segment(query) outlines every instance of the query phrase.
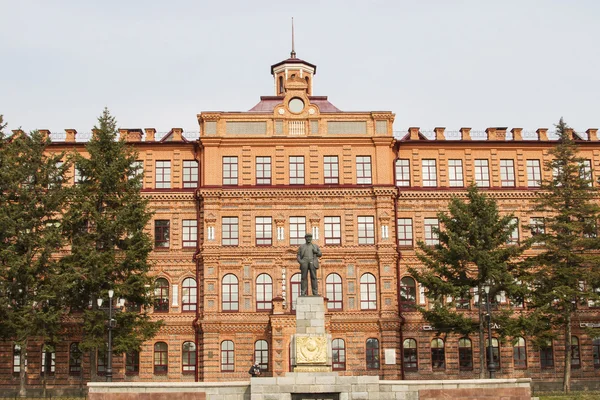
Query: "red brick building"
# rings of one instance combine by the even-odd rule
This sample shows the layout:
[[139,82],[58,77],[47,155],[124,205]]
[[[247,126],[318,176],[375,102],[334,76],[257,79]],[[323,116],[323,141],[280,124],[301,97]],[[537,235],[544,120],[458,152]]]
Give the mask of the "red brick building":
[[[413,308],[428,303],[423,291],[408,273],[408,266],[419,267],[414,248],[418,240],[435,241],[430,229],[437,224],[436,213],[444,209],[452,196],[461,195],[472,180],[498,201],[501,210],[515,214],[522,228],[538,221],[530,208],[537,180],[545,173],[542,166],[553,144],[544,128],[529,136],[520,129],[493,128],[477,133],[465,128],[453,133],[437,127],[431,134],[415,128],[393,135],[394,114],[388,111],[343,112],[322,96],[312,95],[316,66],[293,56],[271,66],[275,91],[246,112],[202,112],[198,115],[199,137],[175,128],[163,137],[153,129],[123,129],[120,134],[137,149],[144,172],[144,191],[155,214],[148,230],[156,240],[152,257],[156,299],[152,317],[166,321],[157,336],[138,353],[113,357],[114,380],[217,381],[247,380],[249,367],[256,359],[263,369],[263,376],[280,376],[290,370],[289,344],[295,329],[295,302],[299,294],[299,273],[295,250],[309,231],[322,250],[319,289],[327,299],[326,328],[333,338],[334,370],[344,375],[377,375],[384,379],[435,379],[479,377],[477,337],[437,337]],[[42,354],[40,343],[27,348],[27,379],[31,388],[41,387],[44,374],[48,388],[77,390],[91,380],[104,380],[103,376],[90,376],[88,354],[76,355],[80,331],[75,323],[69,323],[69,335],[53,354]],[[524,338],[516,342],[495,342],[500,368],[497,377],[529,377],[539,380],[555,380],[561,377],[559,340],[541,354]],[[592,381],[600,376],[600,339],[585,335],[582,326],[600,326],[598,310],[585,306],[579,310],[574,329],[578,345],[572,378]],[[0,388],[16,388],[19,368],[13,343],[1,342],[0,347]],[[600,145],[594,128],[577,141],[594,177],[600,172]],[[53,137],[52,151],[85,150],[75,131],[66,129],[66,137]],[[527,237],[529,230],[521,228],[515,241]],[[105,369],[102,356],[97,371]],[[467,313],[476,311],[468,304]]]

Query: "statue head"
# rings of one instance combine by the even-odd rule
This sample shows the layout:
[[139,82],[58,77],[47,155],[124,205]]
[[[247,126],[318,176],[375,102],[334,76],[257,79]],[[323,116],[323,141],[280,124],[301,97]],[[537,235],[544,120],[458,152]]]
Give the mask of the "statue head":
[[305,239],[306,243],[311,243],[312,239],[312,234],[310,233],[306,233],[305,235]]

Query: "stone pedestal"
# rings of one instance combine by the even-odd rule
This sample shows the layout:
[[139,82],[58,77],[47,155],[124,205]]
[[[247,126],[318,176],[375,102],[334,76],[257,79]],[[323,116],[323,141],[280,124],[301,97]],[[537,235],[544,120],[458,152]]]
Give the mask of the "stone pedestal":
[[330,372],[332,363],[331,335],[325,332],[325,306],[323,297],[317,296],[303,296],[297,298],[296,309],[296,333],[292,338],[291,362],[293,367],[293,372]]

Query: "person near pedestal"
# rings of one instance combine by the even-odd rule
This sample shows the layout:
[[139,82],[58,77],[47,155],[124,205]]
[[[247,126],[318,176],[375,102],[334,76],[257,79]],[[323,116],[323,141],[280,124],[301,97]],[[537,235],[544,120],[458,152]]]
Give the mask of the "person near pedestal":
[[248,372],[252,377],[255,377],[260,376],[261,372],[260,367],[258,364],[259,363],[254,363],[250,368]]

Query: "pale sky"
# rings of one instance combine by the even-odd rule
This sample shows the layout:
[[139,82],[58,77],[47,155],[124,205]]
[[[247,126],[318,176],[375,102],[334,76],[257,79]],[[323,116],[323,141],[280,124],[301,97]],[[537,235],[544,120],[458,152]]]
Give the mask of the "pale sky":
[[106,105],[123,128],[153,127],[162,132],[177,126],[187,131],[198,131],[196,115],[202,111],[246,111],[258,103],[260,95],[274,95],[270,66],[289,57],[291,46],[291,17],[294,17],[297,57],[317,65],[313,94],[325,96],[342,111],[393,111],[396,115],[394,130],[403,131],[414,125],[426,130],[441,126],[453,131],[466,126],[478,131],[490,127],[552,128],[561,116],[577,130],[600,127],[600,1],[595,0],[379,1],[258,1],[44,0],[0,0],[0,112],[11,129],[49,129],[56,133],[70,127],[88,133]]

